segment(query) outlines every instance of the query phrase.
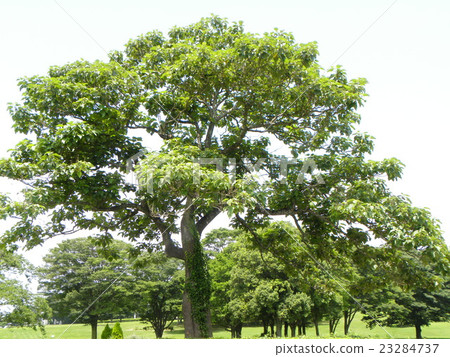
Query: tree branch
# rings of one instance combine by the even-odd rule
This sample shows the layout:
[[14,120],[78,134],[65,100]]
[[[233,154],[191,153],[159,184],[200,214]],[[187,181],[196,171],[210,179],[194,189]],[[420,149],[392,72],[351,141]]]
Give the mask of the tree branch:
[[185,256],[183,248],[179,247],[171,238],[171,234],[169,231],[170,226],[164,223],[161,218],[157,217],[151,216],[151,220],[154,222],[161,234],[165,250],[166,256],[183,260],[184,260]]
[[214,122],[211,122],[208,127],[206,136],[205,141],[205,148],[210,148],[211,145],[213,132],[214,132],[215,124]]
[[196,228],[197,228],[199,234],[201,235],[203,230],[204,230],[211,221],[219,214],[220,214],[221,210],[217,208],[213,208],[208,212],[200,219],[198,221],[196,224]]

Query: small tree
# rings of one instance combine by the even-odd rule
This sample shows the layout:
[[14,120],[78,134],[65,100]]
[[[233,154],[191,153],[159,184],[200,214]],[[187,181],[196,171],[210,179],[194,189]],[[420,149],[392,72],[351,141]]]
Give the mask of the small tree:
[[139,311],[142,321],[150,324],[154,331],[157,338],[162,338],[164,330],[168,329],[176,318],[181,315],[181,298],[182,290],[180,282],[149,282],[145,285],[146,291],[142,293],[142,300]]
[[174,259],[168,258],[162,253],[151,253],[141,254],[134,263],[135,269],[133,274],[136,279],[136,286],[133,299],[135,302],[135,308],[144,323],[148,323],[155,332],[156,338],[162,338],[164,330],[168,329],[176,318],[181,316],[184,277],[184,273],[181,269],[181,265],[178,260]]
[[109,326],[109,324],[106,324],[106,325],[103,331],[102,330],[101,339],[110,339],[112,334],[112,330]]
[[304,293],[294,293],[289,295],[284,302],[280,311],[285,317],[285,320],[289,326],[291,330],[291,337],[295,337],[296,333],[297,326],[299,330],[299,335],[301,335],[305,326],[310,313],[311,301],[309,297]]
[[329,331],[330,335],[334,335],[338,324],[343,315],[343,305],[342,298],[339,294],[334,294],[330,299],[327,307],[327,311],[326,314],[328,318],[329,322]]
[[123,333],[123,331],[121,327],[119,322],[116,322],[111,332],[111,338],[114,339],[122,339],[124,338]]

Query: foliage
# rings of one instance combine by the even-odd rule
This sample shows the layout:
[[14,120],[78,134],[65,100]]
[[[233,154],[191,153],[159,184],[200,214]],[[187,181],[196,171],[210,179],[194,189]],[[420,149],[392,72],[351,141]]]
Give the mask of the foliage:
[[95,240],[90,238],[76,238],[62,241],[43,258],[46,265],[39,269],[40,277],[40,288],[47,297],[50,305],[53,309],[55,318],[63,319],[64,318],[77,319],[91,325],[93,338],[97,338],[97,323],[99,319],[106,318],[129,311],[130,305],[129,300],[132,290],[132,276],[124,273],[130,266],[127,256],[128,244],[121,241],[113,241],[107,249],[95,245]]
[[202,240],[202,244],[205,250],[208,255],[214,255],[222,252],[227,246],[236,241],[236,237],[241,233],[237,230],[233,230],[225,228],[219,228],[208,232]]
[[187,293],[192,304],[192,316],[198,325],[201,333],[200,337],[210,337],[210,332],[208,328],[207,322],[210,305],[211,289],[211,282],[207,268],[206,257],[202,248],[199,240],[196,240],[192,252],[186,252],[186,268],[190,270],[190,274],[187,274],[186,278],[185,287]]
[[123,331],[121,327],[119,322],[116,322],[112,329],[111,335],[111,339],[122,339],[124,338]]
[[181,274],[180,265],[176,260],[167,258],[161,254],[142,254],[134,263],[137,269],[132,273],[136,278],[136,283],[135,292],[133,298],[136,302],[136,310],[142,321],[149,323],[155,332],[156,338],[162,338],[165,329],[169,329],[176,318],[180,318],[183,287],[184,280]]
[[19,277],[26,277],[30,278],[33,273],[33,267],[20,255],[0,250],[0,326],[6,326],[11,325],[25,327],[40,328],[44,335],[45,331],[44,325],[45,321],[50,319],[52,315],[52,311],[43,297],[29,291],[24,281]]
[[[167,36],[155,30],[128,42],[124,50],[111,53],[109,62],[80,61],[50,68],[47,75],[19,79],[22,101],[9,107],[16,132],[27,136],[11,152],[10,157],[0,160],[0,176],[25,184],[20,201],[0,194],[0,218],[17,217],[17,223],[3,234],[1,244],[11,249],[23,242],[29,249],[57,235],[84,229],[99,231],[96,240],[104,247],[112,242],[112,231],[132,241],[137,251],[155,248],[162,244],[168,256],[185,260],[187,304],[193,313],[184,316],[186,337],[204,337],[212,332],[208,320],[210,284],[200,240],[205,228],[223,211],[234,217],[235,226],[252,234],[269,223],[272,216],[288,216],[294,220],[298,232],[278,234],[282,244],[291,245],[298,235],[312,255],[331,266],[339,264],[341,258],[363,265],[377,261],[380,271],[390,271],[389,277],[407,286],[436,283],[439,278],[426,279],[414,273],[404,261],[402,251],[414,249],[423,264],[436,262],[437,273],[447,273],[450,256],[438,224],[428,210],[414,207],[405,195],[392,195],[385,181],[401,178],[403,165],[395,157],[373,162],[365,157],[373,151],[373,138],[354,129],[360,120],[357,110],[365,100],[364,79],[349,79],[342,67],[323,70],[317,60],[317,43],[296,44],[293,35],[277,29],[260,35],[245,32],[242,23],[231,23],[215,15],[188,26],[171,28]],[[295,163],[285,170],[279,164],[286,158],[273,151],[273,143],[280,143],[292,153]],[[163,141],[162,147],[142,152],[147,139]],[[139,178],[139,186],[127,182],[126,173],[133,167]],[[375,250],[369,243],[374,237],[384,240],[383,250]],[[265,172],[270,180],[261,184],[252,171]],[[299,256],[295,249],[288,252],[292,256]],[[181,246],[173,237],[181,235]]]
[[[379,292],[375,292],[367,297],[366,302],[370,314],[374,315],[378,323],[387,326],[414,326],[416,330],[416,338],[422,338],[422,327],[427,326],[434,321],[450,321],[450,281],[448,278],[441,288],[433,290],[429,290],[424,288],[410,291],[403,291],[396,287],[390,287],[387,291]],[[362,319],[366,321],[369,327],[374,327],[375,321],[366,316]]]
[[109,323],[108,325],[107,323],[103,330],[101,334],[101,339],[110,339],[112,334],[112,330],[109,326]]

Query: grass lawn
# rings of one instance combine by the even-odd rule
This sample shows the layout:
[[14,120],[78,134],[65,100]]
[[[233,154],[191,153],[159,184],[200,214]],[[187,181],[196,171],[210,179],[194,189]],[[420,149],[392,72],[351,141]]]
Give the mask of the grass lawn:
[[[0,329],[0,339],[34,339],[41,338],[90,339],[90,326],[81,324],[74,324],[68,329],[69,325],[50,325],[46,326],[46,336],[44,337],[39,330],[35,331],[30,328],[8,328]],[[378,327],[371,329],[366,328],[365,324],[360,320],[362,316],[356,316],[350,328],[349,338],[391,338],[382,328]],[[156,338],[152,330],[144,330],[145,325],[136,320],[122,322],[121,325],[126,339],[141,338]],[[450,322],[440,322],[423,327],[422,334],[424,338],[450,338]],[[385,330],[391,334],[393,338],[415,338],[415,331],[413,327],[406,327],[404,328],[385,328]],[[262,331],[262,327],[243,327],[243,338],[258,338]],[[169,339],[184,338],[184,331],[182,325],[174,327],[173,331],[166,331],[163,337]],[[230,332],[226,331],[222,328],[214,328],[214,338],[230,338]],[[321,338],[330,338],[328,331],[328,325],[325,321],[320,327]],[[340,338],[344,337],[342,320],[340,324],[337,328],[335,337]],[[306,338],[316,338],[313,326],[307,329]],[[98,335],[100,335],[106,323],[100,323],[98,329]],[[111,328],[114,323],[110,323]]]

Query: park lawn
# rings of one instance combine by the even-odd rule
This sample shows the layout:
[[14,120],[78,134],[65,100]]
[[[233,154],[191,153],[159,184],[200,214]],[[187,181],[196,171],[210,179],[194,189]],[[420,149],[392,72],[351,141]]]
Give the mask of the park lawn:
[[[38,339],[42,338],[86,339],[90,339],[90,326],[81,324],[73,324],[72,326],[66,325],[49,325],[45,326],[46,334],[45,338],[42,334],[39,329],[35,331],[30,328],[8,328],[0,329],[0,339]],[[385,338],[390,338],[387,332],[391,334],[393,338],[415,338],[415,331],[413,327],[391,328],[385,327],[386,333],[380,326],[369,330],[361,320],[361,315],[357,315],[352,323],[349,336],[346,338],[372,338],[376,339]],[[152,330],[143,330],[146,325],[137,320],[128,320],[120,323],[124,333],[124,338],[129,339],[147,339],[156,338]],[[422,332],[424,338],[450,338],[450,322],[439,322],[423,327]],[[163,338],[170,339],[177,339],[184,338],[184,331],[182,325],[175,325],[173,331],[165,331]],[[244,327],[242,332],[243,338],[251,339],[259,337],[262,331],[262,327]],[[223,328],[217,327],[214,330],[214,338],[230,338],[230,332],[226,331]],[[320,330],[321,338],[330,338],[327,322],[323,322],[320,326]],[[337,328],[335,338],[344,338],[343,329],[343,325],[342,320]],[[313,327],[309,327],[305,338],[317,338]],[[98,332],[99,338],[106,323],[99,323]],[[109,323],[111,328],[115,323]]]

